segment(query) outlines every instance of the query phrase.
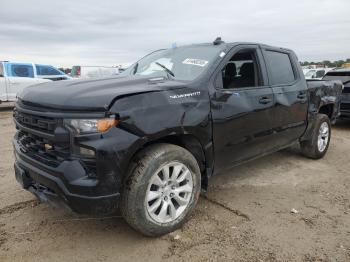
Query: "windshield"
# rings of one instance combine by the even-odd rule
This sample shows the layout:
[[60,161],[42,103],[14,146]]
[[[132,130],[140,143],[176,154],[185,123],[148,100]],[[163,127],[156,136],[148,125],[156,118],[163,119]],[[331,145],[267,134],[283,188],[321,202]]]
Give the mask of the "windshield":
[[317,70],[312,70],[308,71],[305,75],[306,78],[312,78],[312,77],[316,71]]
[[181,47],[156,51],[143,58],[124,72],[121,74],[130,74],[155,77],[164,76],[178,80],[186,80],[190,81],[196,78],[209,67],[210,64],[214,62],[216,58],[219,58],[219,54],[222,49],[215,46],[188,46],[186,47]]

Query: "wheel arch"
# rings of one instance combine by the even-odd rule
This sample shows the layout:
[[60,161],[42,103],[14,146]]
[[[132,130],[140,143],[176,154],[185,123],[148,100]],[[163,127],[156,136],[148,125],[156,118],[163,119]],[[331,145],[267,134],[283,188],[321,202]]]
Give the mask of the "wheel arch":
[[334,111],[334,104],[328,103],[330,104],[325,104],[321,106],[320,107],[318,111],[319,114],[324,114],[328,116],[330,120],[332,120]]
[[203,145],[202,145],[197,137],[191,134],[175,134],[171,135],[168,135],[149,141],[145,143],[134,152],[131,159],[135,157],[138,153],[150,146],[155,144],[162,143],[171,144],[179,146],[189,151],[196,159],[201,172],[202,182],[202,187],[206,190],[208,181],[207,182],[208,177],[206,174],[206,170],[207,162],[205,154]]

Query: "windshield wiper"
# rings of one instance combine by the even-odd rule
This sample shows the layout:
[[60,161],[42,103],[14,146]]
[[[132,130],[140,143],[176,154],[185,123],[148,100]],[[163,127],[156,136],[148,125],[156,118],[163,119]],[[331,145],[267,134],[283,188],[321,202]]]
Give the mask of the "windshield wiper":
[[165,66],[158,62],[156,62],[154,63],[161,67],[169,74],[173,77],[175,77],[174,73],[169,69]]

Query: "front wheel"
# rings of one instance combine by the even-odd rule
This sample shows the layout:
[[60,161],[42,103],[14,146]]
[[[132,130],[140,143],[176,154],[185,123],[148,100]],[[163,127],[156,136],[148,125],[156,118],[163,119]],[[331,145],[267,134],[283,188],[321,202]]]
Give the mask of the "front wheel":
[[302,141],[300,144],[302,153],[307,157],[314,159],[319,159],[323,157],[326,153],[328,149],[330,141],[331,135],[331,124],[329,119],[327,115],[323,114],[319,114],[316,116],[315,125],[315,129],[314,131],[311,139],[306,141]]
[[175,145],[167,144],[159,144],[151,146],[138,154],[130,169],[128,177],[126,179],[122,196],[121,209],[123,215],[128,224],[138,231],[148,236],[159,236],[173,231],[181,226],[187,219],[197,203],[200,191],[200,172],[198,164],[195,158],[190,152],[183,148]]

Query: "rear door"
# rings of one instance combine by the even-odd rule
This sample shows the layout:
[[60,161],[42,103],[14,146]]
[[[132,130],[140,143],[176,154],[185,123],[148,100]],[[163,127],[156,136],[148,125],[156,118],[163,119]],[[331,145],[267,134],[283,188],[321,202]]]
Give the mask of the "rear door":
[[274,130],[274,139],[276,147],[283,147],[298,139],[305,131],[307,124],[308,98],[307,85],[301,70],[297,64],[297,58],[294,53],[283,49],[279,49],[263,48],[263,53],[267,67],[269,82],[274,94],[275,99],[273,109],[273,119],[272,126]]
[[7,62],[5,63],[4,63],[6,70],[8,82],[7,91],[8,100],[11,101],[15,101],[17,93],[21,92],[23,89],[29,86],[37,83],[37,81],[34,77],[34,69],[32,64],[30,63],[15,63]]
[[274,100],[272,89],[267,84],[266,70],[259,46],[257,45],[239,45],[232,50],[226,56],[216,75],[214,92],[211,95],[211,107],[213,123],[213,137],[215,152],[215,170],[217,171],[234,165],[238,163],[255,157],[270,151],[273,146],[271,125]]

